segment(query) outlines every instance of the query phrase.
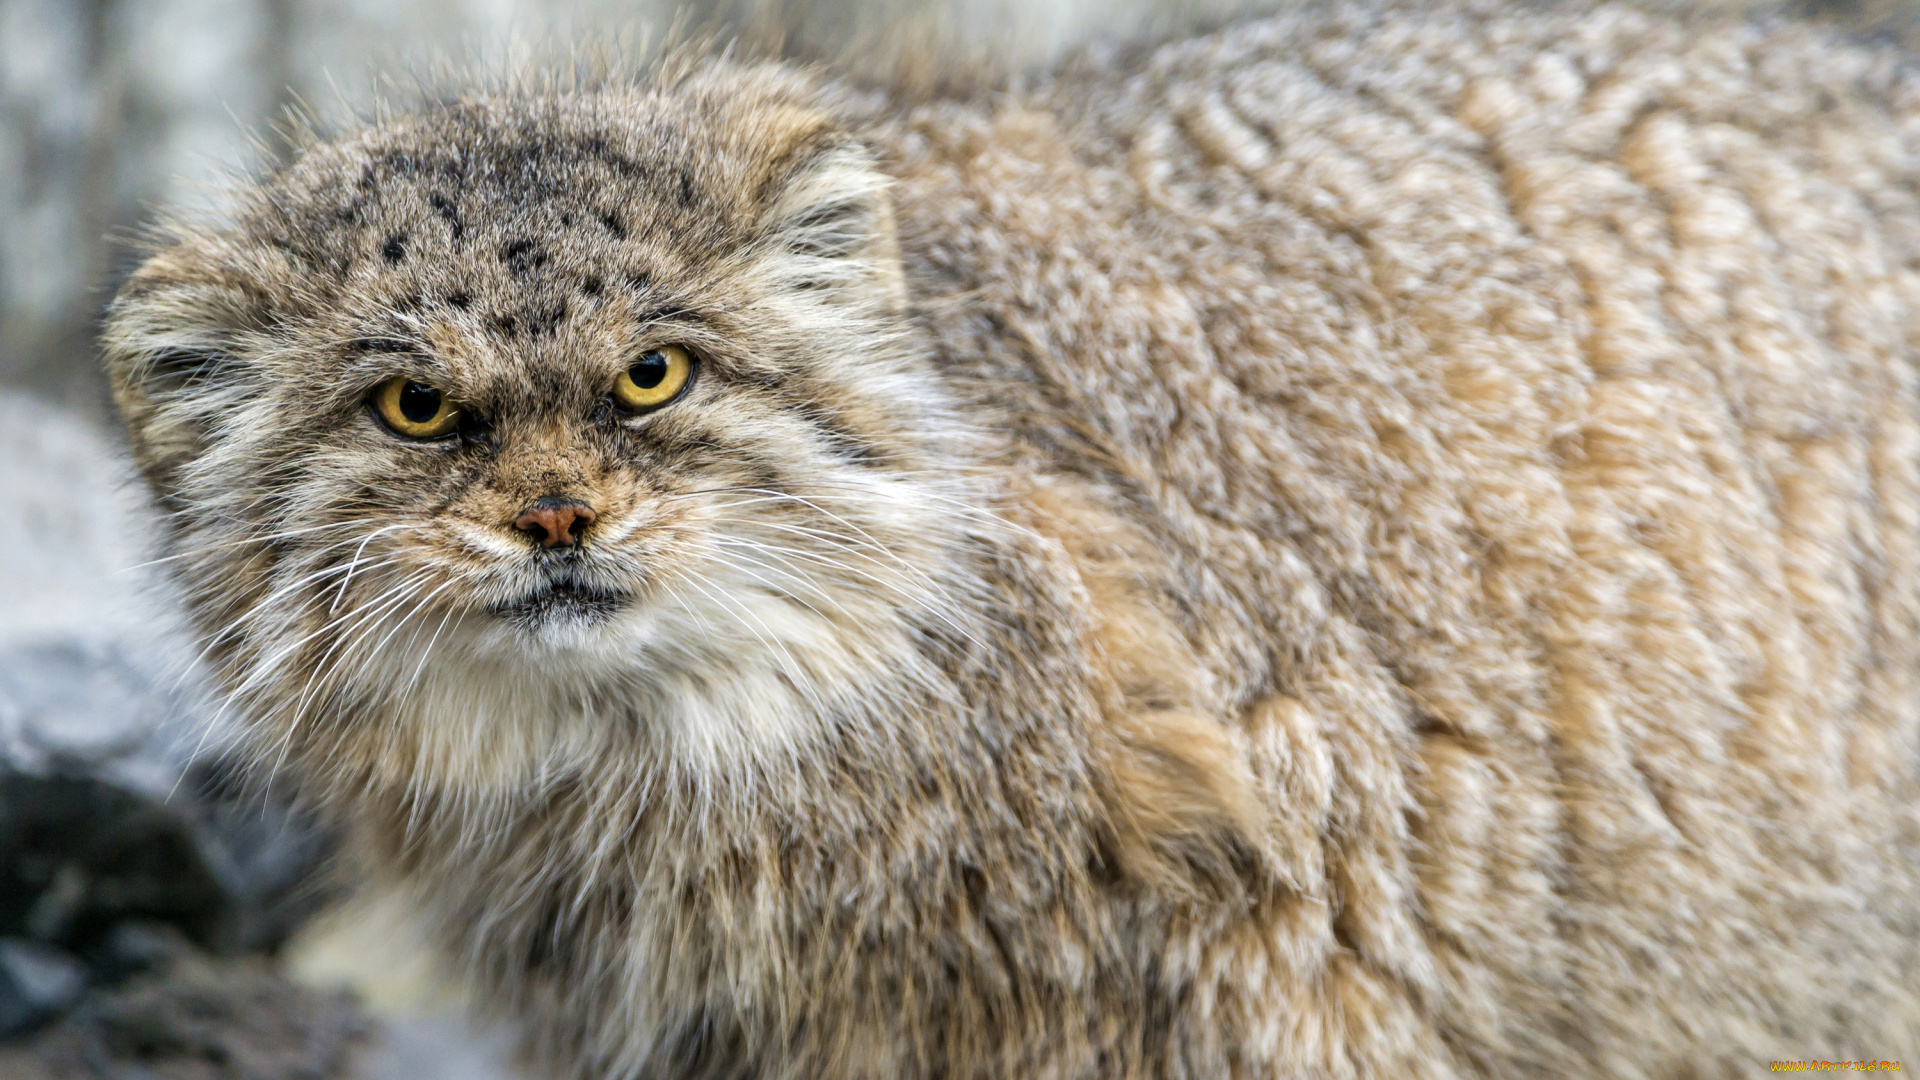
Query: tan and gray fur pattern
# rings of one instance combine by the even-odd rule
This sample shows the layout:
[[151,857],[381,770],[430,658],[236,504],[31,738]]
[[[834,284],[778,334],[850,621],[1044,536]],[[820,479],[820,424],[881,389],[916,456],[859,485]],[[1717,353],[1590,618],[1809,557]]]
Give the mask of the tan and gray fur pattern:
[[[1920,205],[1920,77],[1901,56],[1791,24],[1698,27],[1609,6],[1585,13],[1321,11],[1241,24],[1195,40],[1085,55],[1023,89],[936,98],[688,52],[618,86],[449,98],[304,147],[242,194],[229,221],[175,228],[112,305],[104,347],[202,641],[258,756],[351,823],[365,864],[407,893],[491,1009],[525,1022],[530,1058],[561,1077],[1728,1076],[1777,1058],[1898,1058],[1920,1047],[1916,782],[1920,759]],[[473,420],[447,441],[409,444],[379,427],[365,399],[397,374],[445,389]],[[701,369],[682,399],[638,418],[611,409],[608,388],[641,349],[687,345]],[[542,553],[511,522],[534,498],[580,497],[599,514],[580,548]]]

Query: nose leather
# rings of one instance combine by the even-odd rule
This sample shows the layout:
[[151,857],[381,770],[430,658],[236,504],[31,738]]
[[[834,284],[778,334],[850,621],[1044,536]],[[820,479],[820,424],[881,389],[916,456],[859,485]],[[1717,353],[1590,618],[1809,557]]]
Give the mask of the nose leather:
[[578,544],[582,533],[597,520],[597,515],[592,508],[580,500],[561,496],[547,496],[538,500],[514,521],[515,528],[528,534],[546,548],[570,547]]

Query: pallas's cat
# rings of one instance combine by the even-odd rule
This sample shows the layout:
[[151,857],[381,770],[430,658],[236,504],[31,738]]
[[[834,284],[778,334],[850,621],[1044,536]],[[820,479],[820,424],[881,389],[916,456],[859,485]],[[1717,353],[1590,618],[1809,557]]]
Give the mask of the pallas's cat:
[[1017,91],[936,96],[841,85],[824,73],[683,54],[646,77],[588,90],[455,96],[299,147],[212,221],[175,226],[114,302],[103,338],[120,400],[212,669],[245,719],[247,746],[351,826],[358,859],[405,895],[489,1007],[524,1023],[532,1059],[561,1077],[1707,1076],[1787,1057],[1887,1058],[1916,1047],[1916,765],[1920,765],[1919,79],[1898,57],[1794,27],[1693,29],[1605,8],[1582,16],[1297,15],[1133,53],[1093,54]]

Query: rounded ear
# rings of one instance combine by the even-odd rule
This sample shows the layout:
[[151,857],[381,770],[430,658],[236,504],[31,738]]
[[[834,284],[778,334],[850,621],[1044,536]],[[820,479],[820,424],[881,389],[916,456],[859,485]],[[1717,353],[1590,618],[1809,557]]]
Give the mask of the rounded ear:
[[762,217],[762,234],[789,284],[799,289],[862,285],[882,287],[892,307],[904,306],[904,292],[893,215],[888,193],[893,179],[881,170],[873,153],[861,143],[850,139],[831,143],[807,155],[782,181]]
[[843,258],[854,254],[876,237],[890,179],[877,169],[871,153],[861,144],[848,141],[813,154],[789,176],[764,217],[767,231],[790,251],[825,258]]
[[245,373],[236,348],[239,336],[260,322],[258,298],[242,287],[208,271],[184,245],[160,252],[143,264],[109,306],[100,340],[113,391],[141,467],[158,491],[170,491],[179,466],[202,451],[212,427]]

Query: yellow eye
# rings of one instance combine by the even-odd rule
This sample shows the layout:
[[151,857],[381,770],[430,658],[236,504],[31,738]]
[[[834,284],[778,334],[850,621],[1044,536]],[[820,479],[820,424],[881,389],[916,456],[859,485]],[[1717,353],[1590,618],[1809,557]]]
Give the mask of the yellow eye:
[[373,403],[382,421],[397,434],[416,439],[432,439],[451,433],[460,421],[460,411],[441,391],[401,376],[384,383],[373,392]]
[[692,357],[684,347],[669,345],[648,351],[620,374],[613,388],[613,397],[623,406],[631,410],[644,411],[664,405],[680,394],[689,384],[693,368]]

